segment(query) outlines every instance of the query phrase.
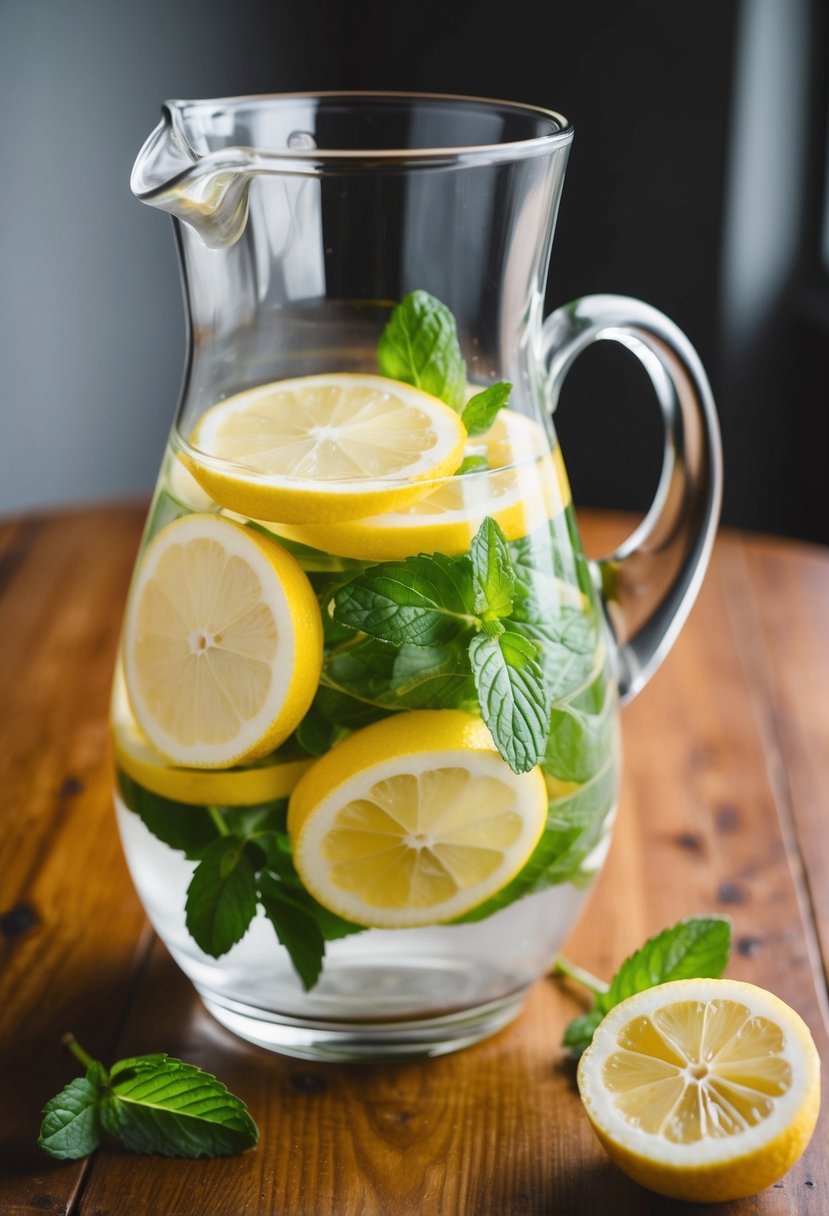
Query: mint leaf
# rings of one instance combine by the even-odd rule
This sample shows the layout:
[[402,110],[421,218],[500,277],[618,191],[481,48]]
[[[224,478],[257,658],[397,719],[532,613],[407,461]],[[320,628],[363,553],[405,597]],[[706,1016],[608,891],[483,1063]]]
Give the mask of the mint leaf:
[[595,1007],[589,1012],[574,1019],[567,1025],[562,1041],[564,1046],[578,1056],[582,1054],[590,1044],[595,1031],[605,1015]]
[[550,729],[543,764],[546,771],[563,781],[586,782],[597,772],[607,753],[615,717],[610,712],[598,718],[569,707],[555,708],[551,711]]
[[472,582],[472,563],[465,557],[451,559],[439,553],[407,558],[403,561],[378,564],[344,586],[333,597],[333,614],[337,622],[386,642],[427,646],[446,642],[469,630],[476,621],[474,610],[475,599]]
[[693,917],[682,921],[653,937],[623,962],[613,979],[607,992],[597,997],[597,1006],[604,1014],[631,995],[672,980],[703,977],[716,978],[722,975],[729,958],[731,942],[731,928],[729,919],[721,917]]
[[[616,973],[606,991],[597,991],[593,1008],[570,1023],[565,1032],[563,1044],[579,1055],[589,1046],[596,1028],[611,1009],[632,995],[671,981],[686,978],[720,978],[728,962],[731,944],[731,924],[726,917],[690,917],[654,936],[624,961]],[[562,974],[570,974],[566,960],[562,960],[558,968]]]
[[477,472],[484,471],[489,469],[489,463],[486,457],[482,455],[469,455],[464,458],[461,464],[455,472],[456,476]]
[[372,705],[377,716],[383,716],[382,711],[429,708],[452,708],[471,709],[478,703],[465,640],[439,646],[402,645],[398,648],[372,638],[366,639],[326,659],[322,676],[328,691],[336,690],[358,700],[367,702],[367,711]]
[[605,821],[616,802],[618,775],[612,757],[592,781],[565,797],[551,800],[545,828],[532,854],[519,873],[501,890],[477,907],[458,919],[464,923],[482,920],[526,895],[566,882],[584,886],[589,876],[584,873],[583,866],[601,838]]
[[461,410],[466,389],[466,367],[459,345],[455,320],[449,309],[440,301],[422,289],[408,293],[395,308],[380,338],[377,354],[380,372],[385,376],[414,385],[439,398],[455,410]]
[[123,1144],[137,1152],[190,1157],[215,1156],[239,1152],[256,1144],[259,1133],[244,1104],[208,1073],[159,1052],[120,1060],[108,1073],[101,1064],[90,1057],[71,1035],[66,1035],[63,1043],[86,1070],[85,1077],[76,1079],[46,1104],[38,1145],[51,1156],[61,1159],[78,1159],[93,1151],[99,1144],[102,1129],[119,1139]]
[[136,814],[155,837],[172,848],[183,852],[186,858],[193,860],[199,858],[207,845],[217,837],[218,829],[203,807],[181,803],[150,792],[136,782],[122,771],[118,769],[117,778],[119,792],[127,808]]
[[479,528],[471,544],[470,553],[474,583],[474,609],[485,621],[507,617],[512,613],[515,581],[507,539],[498,523],[490,517],[486,517]]
[[267,917],[271,922],[278,938],[289,954],[293,965],[306,991],[314,986],[321,972],[325,949],[324,935],[314,916],[291,893],[283,882],[279,881],[267,872],[259,875],[259,896]]
[[499,382],[488,387],[471,398],[467,403],[462,414],[462,421],[470,437],[484,433],[490,428],[498,412],[508,402],[513,385],[506,382]]
[[235,1154],[254,1146],[258,1139],[258,1131],[243,1102],[232,1094],[216,1078],[194,1066],[165,1055],[155,1055],[149,1059],[140,1057],[115,1065],[110,1074],[110,1091],[100,1102],[100,1117],[105,1130],[135,1152],[195,1158]]
[[92,1152],[99,1145],[101,1134],[101,1124],[98,1106],[100,1088],[97,1080],[90,1080],[88,1076],[74,1079],[44,1106],[38,1146],[52,1157],[65,1160],[82,1158]]
[[206,849],[188,887],[185,908],[187,929],[200,948],[213,957],[220,957],[244,936],[256,912],[256,889],[253,868],[244,850],[244,840],[228,834],[219,838]]
[[544,754],[549,724],[549,707],[535,645],[514,632],[504,632],[496,638],[482,633],[475,636],[469,644],[469,656],[482,717],[489,729],[496,747],[501,755],[515,772],[525,772],[534,767]]

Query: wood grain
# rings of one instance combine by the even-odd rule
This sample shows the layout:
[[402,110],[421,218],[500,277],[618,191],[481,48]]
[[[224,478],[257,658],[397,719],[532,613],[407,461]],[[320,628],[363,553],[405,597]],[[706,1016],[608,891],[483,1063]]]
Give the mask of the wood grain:
[[[0,529],[0,721],[7,802],[0,823],[0,917],[2,961],[0,1135],[0,1212],[14,1216],[42,1212],[92,1216],[258,1216],[274,1212],[315,1216],[601,1214],[628,1216],[698,1210],[654,1197],[630,1183],[609,1164],[582,1115],[570,1063],[559,1047],[564,1025],[581,1007],[576,991],[548,980],[537,983],[519,1020],[487,1043],[443,1059],[394,1065],[315,1065],[251,1049],[214,1023],[144,921],[122,860],[111,811],[106,705],[119,619],[143,512],[125,508],[12,522]],[[690,913],[721,911],[733,917],[736,946],[729,973],[773,989],[803,1014],[828,1060],[823,952],[829,939],[829,857],[821,821],[829,790],[829,714],[822,686],[829,646],[823,624],[829,608],[829,554],[727,533],[720,538],[702,596],[671,655],[643,694],[623,714],[625,757],[623,795],[610,858],[567,950],[581,964],[605,977],[646,935]],[[35,1150],[39,1106],[75,1073],[56,1045],[65,1028],[105,1057],[164,1049],[212,1070],[247,1101],[262,1133],[260,1147],[242,1157],[205,1162],[147,1159],[108,1149],[81,1165],[52,1164]],[[806,1156],[780,1185],[755,1198],[716,1209],[732,1216],[818,1216],[829,1211],[825,1116]],[[619,520],[585,515],[582,525],[593,552],[605,550]]]

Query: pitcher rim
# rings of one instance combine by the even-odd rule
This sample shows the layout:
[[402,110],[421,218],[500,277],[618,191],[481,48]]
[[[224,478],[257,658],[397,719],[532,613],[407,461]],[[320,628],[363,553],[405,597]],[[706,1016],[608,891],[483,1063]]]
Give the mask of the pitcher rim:
[[[192,159],[192,164],[173,176],[172,181],[178,181],[195,170],[265,170],[279,165],[294,166],[297,171],[313,172],[315,166],[343,167],[358,164],[368,168],[372,166],[491,163],[493,159],[513,160],[540,154],[571,142],[574,129],[569,119],[557,111],[530,103],[466,94],[401,90],[301,90],[293,91],[191,99],[167,99],[162,106],[162,128],[167,122]],[[311,101],[324,99],[459,103],[512,111],[549,120],[557,128],[544,134],[481,144],[436,145],[428,147],[351,148],[285,147],[263,149],[237,143],[201,154],[193,148],[183,128],[184,111],[190,107],[214,107],[237,108],[252,102]],[[131,185],[137,197],[148,199],[164,191],[171,181],[149,185],[143,178],[142,170],[147,155],[160,131],[160,126],[146,140],[134,165]]]

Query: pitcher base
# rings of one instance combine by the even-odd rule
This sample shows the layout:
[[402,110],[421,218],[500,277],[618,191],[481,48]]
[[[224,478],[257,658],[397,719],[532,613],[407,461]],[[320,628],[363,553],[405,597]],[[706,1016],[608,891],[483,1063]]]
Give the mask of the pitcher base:
[[368,1022],[302,1021],[219,997],[200,988],[199,994],[206,1009],[219,1023],[238,1036],[260,1047],[296,1058],[332,1062],[435,1057],[465,1048],[492,1036],[513,1021],[521,1011],[526,997],[526,989],[466,1012],[406,1021]]

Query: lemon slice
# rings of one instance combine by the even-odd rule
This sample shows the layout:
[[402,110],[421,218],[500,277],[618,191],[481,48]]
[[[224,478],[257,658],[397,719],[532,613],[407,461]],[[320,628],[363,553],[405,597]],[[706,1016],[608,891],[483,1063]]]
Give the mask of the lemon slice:
[[396,928],[421,926],[450,920],[475,907],[504,886],[523,866],[537,843],[546,822],[547,800],[540,769],[516,775],[495,750],[487,727],[478,719],[455,709],[402,712],[354,733],[313,764],[294,789],[289,805],[288,820],[296,868],[309,891],[328,909],[364,926]]
[[815,1127],[820,1103],[820,1064],[811,1035],[800,1017],[777,997],[759,987],[728,979],[690,979],[668,983],[633,996],[614,1008],[601,1023],[579,1064],[578,1085],[589,1119],[609,1155],[624,1172],[649,1189],[674,1198],[705,1202],[719,1202],[749,1196],[779,1180],[801,1155]]
[[458,415],[440,400],[418,389],[381,376],[342,373],[310,376],[261,385],[221,401],[206,412],[193,433],[190,447],[180,454],[201,487],[222,506],[249,518],[296,523],[354,519],[405,506],[429,491],[429,480],[451,475],[462,461],[466,432]]
[[489,431],[466,444],[466,455],[485,455],[490,470],[450,478],[415,503],[357,521],[277,527],[273,530],[288,538],[335,555],[370,560],[397,560],[423,552],[440,552],[451,556],[465,553],[485,516],[494,518],[510,541],[525,536],[564,509],[570,501],[570,489],[558,445],[551,454],[548,441],[539,423],[513,411],[502,408]]
[[127,691],[138,725],[161,755],[179,765],[201,768],[222,768],[256,759],[271,751],[290,734],[307,711],[317,687],[322,657],[322,627],[317,601],[309,581],[295,560],[276,541],[213,514],[194,514],[175,520],[156,534],[141,557],[125,620],[123,654]]
[[134,718],[127,698],[122,669],[118,669],[114,682],[111,717],[115,762],[131,778],[150,792],[175,801],[195,806],[250,806],[287,798],[300,777],[313,763],[312,759],[284,758],[277,753],[270,754],[244,768],[220,769],[194,769],[169,764],[144,735]]

